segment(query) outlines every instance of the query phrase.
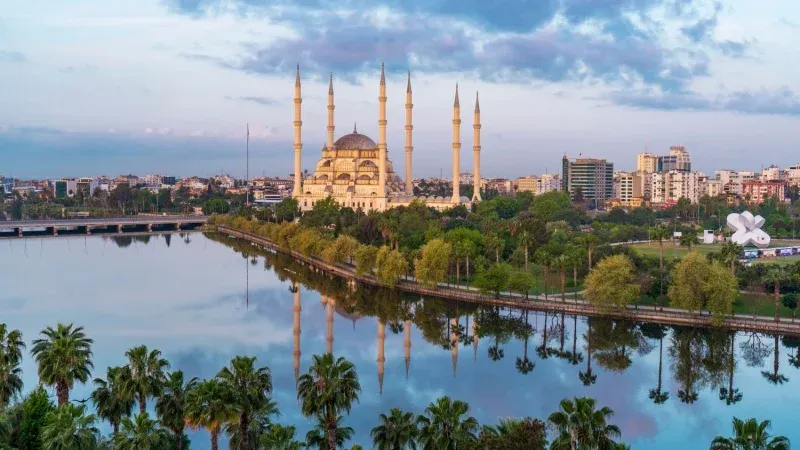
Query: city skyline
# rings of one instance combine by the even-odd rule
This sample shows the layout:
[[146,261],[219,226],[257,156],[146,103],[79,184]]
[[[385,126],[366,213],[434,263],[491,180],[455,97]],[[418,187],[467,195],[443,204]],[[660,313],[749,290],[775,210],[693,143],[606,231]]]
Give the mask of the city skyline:
[[[464,92],[480,90],[483,115],[483,177],[508,177],[558,171],[562,153],[609,159],[617,170],[635,170],[636,154],[646,150],[664,155],[671,145],[684,145],[692,155],[693,168],[712,174],[716,168],[757,169],[748,155],[764,151],[770,156],[756,165],[795,165],[793,131],[800,116],[798,69],[782,63],[800,56],[790,43],[800,36],[800,24],[783,19],[800,15],[800,5],[778,0],[755,5],[739,0],[727,4],[678,0],[593,4],[575,0],[549,10],[541,2],[511,1],[490,9],[447,2],[343,1],[332,11],[327,2],[260,2],[252,0],[148,1],[137,2],[85,0],[68,5],[48,0],[35,5],[14,4],[0,23],[0,142],[1,172],[16,177],[51,177],[125,173],[171,173],[182,176],[226,172],[243,177],[245,124],[251,123],[250,175],[285,176],[292,172],[291,99],[295,63],[304,70],[304,168],[310,170],[325,139],[325,94],[330,71],[337,85],[337,138],[347,133],[353,122],[368,136],[377,138],[377,80],[381,60],[387,63],[388,152],[402,170],[404,77],[411,69],[415,91],[414,174],[423,178],[449,172],[450,101],[456,81]],[[470,171],[469,162],[462,161],[461,172]]]

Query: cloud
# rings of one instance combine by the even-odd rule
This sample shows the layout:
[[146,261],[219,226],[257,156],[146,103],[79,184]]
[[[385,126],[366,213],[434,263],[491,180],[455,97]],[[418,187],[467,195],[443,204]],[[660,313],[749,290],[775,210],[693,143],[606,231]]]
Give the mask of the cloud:
[[[471,72],[485,80],[497,82],[528,82],[532,79],[551,81],[598,81],[627,84],[636,80],[666,89],[682,88],[695,77],[708,75],[707,58],[700,48],[670,48],[664,44],[662,27],[648,17],[655,11],[668,10],[674,16],[685,17],[692,9],[692,0],[609,0],[601,2],[590,0],[505,0],[498,2],[457,1],[387,0],[378,3],[361,0],[346,0],[335,3],[324,0],[262,2],[253,0],[174,0],[165,2],[172,11],[193,16],[227,13],[265,16],[272,21],[289,25],[296,34],[262,42],[244,42],[242,53],[226,61],[209,55],[183,55],[188,58],[211,61],[228,68],[259,74],[288,73],[298,63],[317,78],[331,71],[348,81],[357,82],[360,75],[375,71],[379,61],[386,61],[389,72],[402,73],[409,69],[426,72]],[[727,49],[734,55],[737,49],[729,45]],[[708,30],[716,26],[716,17]]]
[[27,61],[27,57],[23,54],[19,52],[11,51],[4,51],[0,50],[0,62],[21,63]]
[[269,97],[257,96],[246,96],[234,97],[226,96],[226,99],[231,100],[243,101],[256,103],[260,105],[266,106],[270,106],[282,104],[277,100]]
[[763,89],[750,91],[746,90],[730,92],[711,98],[692,91],[658,92],[652,89],[643,89],[631,91],[618,90],[611,93],[608,98],[614,104],[640,109],[665,110],[724,111],[748,114],[792,116],[800,116],[800,97],[794,91],[787,87],[783,87],[776,90]]

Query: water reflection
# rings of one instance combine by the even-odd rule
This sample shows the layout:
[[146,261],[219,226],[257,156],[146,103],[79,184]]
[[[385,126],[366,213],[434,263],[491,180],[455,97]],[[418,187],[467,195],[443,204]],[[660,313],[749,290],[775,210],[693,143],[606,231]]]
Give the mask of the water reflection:
[[[615,421],[633,448],[669,449],[680,445],[691,448],[729,430],[732,415],[773,419],[773,429],[793,438],[792,402],[800,401],[794,369],[800,368],[800,339],[751,333],[699,330],[567,315],[514,310],[414,297],[391,291],[356,286],[279,255],[260,250],[244,242],[187,233],[182,235],[89,237],[86,252],[73,251],[79,238],[49,239],[41,256],[23,253],[22,242],[13,242],[0,260],[0,317],[31,340],[41,329],[59,320],[83,323],[96,341],[96,370],[122,362],[126,349],[141,344],[161,349],[175,366],[189,376],[210,377],[235,354],[251,354],[272,369],[276,398],[286,423],[295,424],[303,435],[313,425],[299,413],[294,386],[299,374],[307,369],[312,355],[330,352],[354,361],[364,390],[361,400],[344,422],[356,429],[356,442],[366,444],[379,414],[394,406],[420,413],[435,396],[446,395],[468,401],[480,422],[493,423],[504,416],[544,416],[557,409],[560,398],[588,394],[616,411]],[[35,367],[29,357],[24,364],[26,387],[35,385]],[[75,395],[83,399],[89,388],[78,386]],[[204,449],[202,433],[193,442]],[[46,283],[38,280],[40,273],[47,273]]]

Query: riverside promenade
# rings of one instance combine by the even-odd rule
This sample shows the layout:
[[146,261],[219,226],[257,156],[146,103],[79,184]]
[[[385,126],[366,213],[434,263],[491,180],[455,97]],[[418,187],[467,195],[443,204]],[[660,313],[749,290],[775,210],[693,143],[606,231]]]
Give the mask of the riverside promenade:
[[[527,299],[521,295],[503,291],[499,297],[484,295],[473,289],[449,287],[443,284],[437,287],[428,287],[409,278],[403,278],[395,285],[394,289],[429,297],[434,297],[493,306],[552,312],[563,312],[571,314],[648,322],[670,325],[726,329],[774,334],[800,336],[800,323],[783,318],[776,322],[773,317],[745,315],[734,315],[727,317],[720,327],[712,326],[710,314],[706,310],[694,315],[678,308],[643,306],[628,305],[626,309],[607,311],[598,310],[586,301],[580,300],[555,301],[553,296],[547,299],[543,296],[531,296]],[[232,237],[246,240],[258,246],[288,255],[313,267],[336,276],[374,286],[384,286],[376,277],[366,274],[357,276],[353,267],[344,265],[332,264],[318,258],[308,257],[297,252],[284,249],[269,239],[262,236],[220,225],[215,228],[220,233]]]

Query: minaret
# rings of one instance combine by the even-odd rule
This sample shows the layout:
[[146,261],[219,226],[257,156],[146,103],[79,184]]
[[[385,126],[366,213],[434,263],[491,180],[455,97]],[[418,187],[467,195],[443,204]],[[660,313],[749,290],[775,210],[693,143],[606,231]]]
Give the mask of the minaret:
[[327,108],[328,112],[327,141],[327,150],[333,150],[334,144],[334,112],[335,108],[334,103],[333,78],[333,74],[331,73],[330,77],[328,95],[328,104]]
[[451,351],[452,363],[453,375],[455,379],[457,369],[458,355],[459,346],[458,331],[458,319],[458,317],[451,318]]
[[379,390],[379,394],[382,395],[384,375],[385,363],[385,324],[382,319],[378,318],[377,341],[377,354],[378,372]]
[[405,371],[406,379],[408,379],[410,365],[411,355],[411,323],[410,319],[406,319],[404,325],[404,345],[405,367]]
[[334,338],[333,334],[334,316],[334,299],[331,297],[327,297],[326,322],[327,326],[326,339],[326,351],[328,354],[332,354],[333,344]]
[[299,64],[297,65],[296,78],[294,92],[294,165],[294,184],[292,197],[299,197],[302,192],[301,179],[302,175],[301,158],[302,145],[301,132],[302,123],[301,116],[301,106],[302,100]]
[[473,179],[473,194],[472,201],[481,201],[480,190],[480,163],[481,141],[480,142],[481,135],[480,110],[478,94],[476,91],[476,98],[474,114],[473,137],[474,144],[473,145],[473,162],[474,166]]
[[460,204],[459,174],[460,176],[460,149],[461,145],[460,140],[460,126],[461,122],[460,117],[460,108],[458,92],[458,84],[456,84],[456,88],[453,115],[453,141],[452,146],[453,156],[453,189],[452,204]]
[[379,153],[379,178],[378,197],[386,197],[386,163],[387,153],[386,130],[387,121],[386,118],[386,85],[385,78],[384,65],[382,62],[381,67],[381,73],[379,93],[379,121],[378,119],[379,131],[378,147]]
[[298,282],[293,282],[293,333],[294,349],[293,353],[294,363],[294,374],[296,382],[299,377],[299,371],[301,351],[300,346],[301,324],[301,320],[300,322],[302,308],[301,307],[301,300]]
[[413,195],[412,171],[412,154],[413,150],[412,137],[412,132],[413,128],[412,121],[412,110],[413,108],[410,72],[409,70],[407,84],[405,109],[406,113],[406,119],[405,132],[406,130],[405,141],[406,171],[405,177],[406,185],[405,190],[407,195]]
[[472,329],[473,339],[473,343],[474,359],[476,362],[477,358],[477,354],[478,346],[479,339],[477,331],[478,330],[477,317],[476,315],[473,315],[473,324]]

